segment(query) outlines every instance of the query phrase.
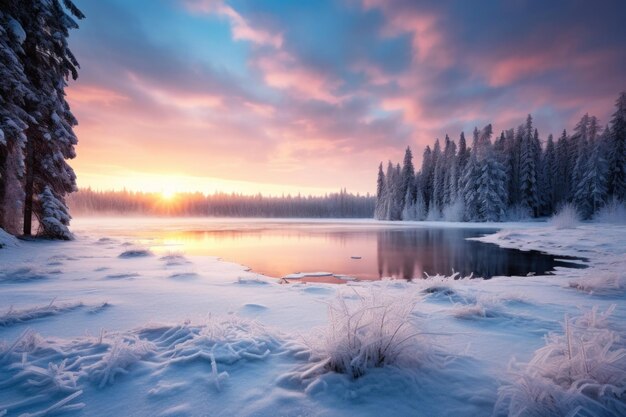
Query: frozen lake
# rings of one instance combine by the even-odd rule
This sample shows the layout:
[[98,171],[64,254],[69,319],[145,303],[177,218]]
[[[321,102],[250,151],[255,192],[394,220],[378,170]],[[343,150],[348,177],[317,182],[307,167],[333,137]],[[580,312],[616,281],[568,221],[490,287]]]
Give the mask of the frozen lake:
[[[74,222],[74,232],[124,238],[150,248],[156,254],[177,253],[212,256],[244,265],[256,272],[275,277],[302,272],[326,271],[335,274],[370,280],[388,277],[409,279],[424,277],[424,274],[450,274],[455,270],[464,276],[471,274],[481,277],[541,275],[548,273],[556,267],[581,267],[565,259],[534,251],[522,251],[474,241],[466,239],[492,233],[496,230],[494,226],[475,228],[375,222],[371,221],[243,219],[157,219],[153,218],[133,219],[79,219]],[[340,282],[331,276],[312,280]]]

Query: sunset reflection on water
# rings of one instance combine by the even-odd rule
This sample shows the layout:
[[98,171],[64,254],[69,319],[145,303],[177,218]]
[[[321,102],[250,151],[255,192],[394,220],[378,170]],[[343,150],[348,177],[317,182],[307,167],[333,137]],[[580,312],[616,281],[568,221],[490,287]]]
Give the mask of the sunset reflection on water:
[[523,252],[468,240],[468,238],[493,232],[493,229],[443,228],[382,224],[364,220],[362,224],[353,221],[341,222],[307,221],[184,219],[152,219],[101,230],[117,236],[126,236],[149,248],[158,255],[173,253],[218,257],[224,260],[244,265],[259,273],[273,277],[283,277],[289,274],[324,271],[335,275],[308,279],[319,282],[345,282],[335,276],[342,275],[363,280],[376,280],[384,277],[410,279],[439,274],[451,275],[454,270],[464,276],[488,277],[503,275],[524,276],[528,274],[545,274],[559,266],[578,267],[573,263],[537,252]]

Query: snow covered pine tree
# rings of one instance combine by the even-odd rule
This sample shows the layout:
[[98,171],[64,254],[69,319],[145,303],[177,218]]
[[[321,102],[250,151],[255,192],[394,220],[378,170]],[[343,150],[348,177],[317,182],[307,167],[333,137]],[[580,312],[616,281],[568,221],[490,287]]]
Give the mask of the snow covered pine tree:
[[[2,38],[0,57],[2,100],[9,104],[2,103],[2,148],[0,159],[6,161],[1,167],[0,201],[2,205],[2,226],[15,233],[19,227],[14,213],[22,207],[17,201],[23,197],[23,232],[25,236],[32,233],[32,219],[33,215],[39,220],[39,234],[51,238],[69,239],[71,235],[67,229],[69,217],[65,201],[65,195],[76,190],[76,176],[65,160],[75,157],[74,147],[78,141],[72,129],[77,123],[65,98],[65,87],[70,76],[76,80],[79,65],[68,46],[69,30],[79,27],[75,20],[85,18],[81,11],[69,0],[17,0],[1,0],[0,31],[5,32],[9,29],[10,35]],[[43,220],[49,217],[50,204],[52,200],[66,216],[58,217],[59,225]],[[8,88],[13,94],[3,94]]]

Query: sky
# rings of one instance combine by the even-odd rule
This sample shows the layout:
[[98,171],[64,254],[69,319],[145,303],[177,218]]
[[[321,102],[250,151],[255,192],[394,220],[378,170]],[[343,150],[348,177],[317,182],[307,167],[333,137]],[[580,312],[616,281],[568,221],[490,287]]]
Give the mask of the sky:
[[78,81],[69,81],[68,100],[79,122],[77,156],[71,163],[77,173],[79,186],[100,189],[126,189],[169,193],[191,191],[279,194],[284,193],[320,194],[345,188],[353,192],[374,192],[377,168],[380,161],[401,161],[406,146],[411,146],[419,165],[424,147],[449,134],[452,139],[492,122],[496,132],[520,125],[531,112],[542,139],[572,127],[585,112],[599,117],[602,124],[608,123],[618,93],[626,88],[626,2],[622,0],[445,1],[379,0],[265,0],[243,1],[193,0],[74,0],[87,17],[70,36],[70,45],[81,65]]

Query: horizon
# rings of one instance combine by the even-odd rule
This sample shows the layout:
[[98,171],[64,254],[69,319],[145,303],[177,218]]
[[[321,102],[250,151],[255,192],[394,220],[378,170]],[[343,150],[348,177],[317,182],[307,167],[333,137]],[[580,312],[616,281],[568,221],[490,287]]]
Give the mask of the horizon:
[[[271,194],[259,192],[254,193],[236,192],[228,192],[219,190],[208,192],[199,190],[195,191],[175,191],[171,192],[168,190],[137,190],[122,188],[97,189],[92,187],[79,187],[76,192],[113,193],[133,193],[147,195],[159,195],[165,199],[169,199],[180,196],[189,196],[199,194],[205,197],[230,196],[245,197],[255,197],[260,196],[264,198],[271,198],[298,197],[307,198],[309,197],[322,198],[326,196],[338,195],[344,192],[348,195],[359,197],[367,197],[372,198],[376,196],[369,192],[364,193],[354,192],[344,188],[319,194],[307,194],[300,192],[293,193]],[[74,193],[68,195],[70,199]]]
[[[81,188],[116,189],[163,192],[231,192],[251,194],[325,194],[343,187],[362,194],[375,192],[376,167],[380,161],[400,161],[407,145],[413,148],[416,164],[420,164],[423,148],[450,133],[451,139],[492,122],[495,132],[516,127],[532,113],[542,139],[572,128],[583,113],[597,115],[603,127],[608,121],[618,94],[626,87],[626,55],[620,42],[626,35],[619,18],[626,4],[612,0],[596,6],[590,16],[583,4],[524,2],[474,5],[469,9],[461,3],[446,5],[404,2],[352,1],[293,4],[271,1],[250,3],[207,0],[161,0],[156,2],[78,1],[87,18],[70,35],[70,46],[81,64],[80,77],[67,88],[68,101],[79,122],[77,156],[72,162]],[[116,22],[116,31],[109,30],[111,21]]]

